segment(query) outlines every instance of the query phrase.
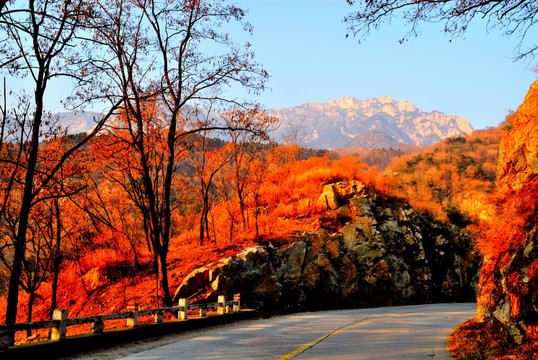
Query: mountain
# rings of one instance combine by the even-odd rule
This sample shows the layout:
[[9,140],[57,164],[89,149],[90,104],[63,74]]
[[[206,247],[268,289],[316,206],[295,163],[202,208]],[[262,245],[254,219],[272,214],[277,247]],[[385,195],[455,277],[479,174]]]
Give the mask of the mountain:
[[275,135],[281,138],[294,132],[299,133],[306,146],[314,148],[324,148],[333,149],[357,147],[368,148],[393,148],[400,144],[431,145],[445,138],[472,133],[474,129],[465,118],[452,115],[447,115],[436,111],[424,112],[409,101],[403,100],[396,101],[389,97],[380,97],[361,100],[350,97],[344,97],[325,103],[306,103],[294,107],[268,110],[269,113],[280,118],[282,124]]
[[55,115],[59,117],[59,122],[62,126],[67,128],[70,134],[84,133],[88,132],[93,129],[96,123],[95,123],[94,119],[98,119],[99,114],[95,112],[87,111],[88,112],[76,111],[71,111],[67,112],[61,112]]

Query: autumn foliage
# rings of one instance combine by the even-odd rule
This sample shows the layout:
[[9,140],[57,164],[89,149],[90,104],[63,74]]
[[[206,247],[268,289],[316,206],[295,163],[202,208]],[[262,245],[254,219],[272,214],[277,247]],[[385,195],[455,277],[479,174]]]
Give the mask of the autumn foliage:
[[479,130],[468,136],[448,138],[433,146],[426,148],[422,152],[403,156],[392,161],[384,172],[385,176],[392,176],[397,180],[391,190],[395,194],[406,199],[416,208],[429,213],[440,221],[450,221],[463,227],[476,220],[489,216],[488,203],[489,195],[493,192],[496,173],[496,162],[500,140],[504,137],[510,126],[506,124],[502,124],[497,127],[484,130]]
[[[292,241],[294,232],[318,229],[321,222],[320,215],[324,210],[316,203],[324,184],[342,179],[357,179],[383,190],[388,190],[388,178],[378,181],[378,172],[354,158],[332,159],[327,156],[297,160],[297,147],[250,143],[245,155],[249,158],[248,164],[232,162],[233,144],[207,138],[212,145],[197,155],[204,157],[218,165],[211,185],[207,190],[212,202],[205,213],[201,211],[201,198],[197,195],[200,180],[193,163],[195,151],[185,149],[175,176],[173,222],[167,267],[172,291],[180,284],[181,279],[197,267],[233,255],[246,247],[258,244],[282,246]],[[79,161],[76,176],[68,178],[81,186],[80,190],[59,202],[59,209],[43,210],[44,220],[55,231],[55,211],[61,215],[61,226],[57,229],[62,238],[60,254],[62,260],[58,275],[55,307],[69,308],[69,317],[123,311],[129,301],[138,301],[145,308],[162,306],[160,283],[156,281],[154,259],[136,196],[126,180],[136,181],[136,163],[131,163],[133,154],[122,150],[122,142],[108,134],[102,134],[76,155],[74,162]],[[18,321],[27,321],[26,316],[32,308],[32,320],[50,319],[53,277],[50,267],[46,266],[41,269],[42,281],[37,284],[33,295],[26,290],[20,293],[20,308]],[[27,257],[37,263],[46,254],[55,255],[50,251],[55,241],[49,240],[50,245],[43,245],[42,255],[29,251]],[[243,210],[237,194],[237,166],[243,174]],[[199,237],[200,218],[207,216],[204,241]],[[82,327],[74,327],[69,334],[88,331]],[[1,298],[0,308],[4,308],[7,302]],[[46,338],[46,333],[39,333],[40,338]]]
[[[534,359],[538,354],[538,327],[536,306],[538,298],[538,255],[536,250],[538,214],[538,168],[535,160],[538,153],[535,128],[538,121],[538,83],[534,83],[525,98],[524,102],[508,120],[513,127],[500,143],[497,169],[496,192],[491,201],[494,212],[487,222],[483,222],[477,237],[477,248],[483,255],[484,259],[478,286],[479,292],[477,300],[478,308],[477,317],[470,322],[459,327],[451,336],[451,348],[457,351],[457,358],[481,358],[504,359],[509,358]],[[478,337],[479,341],[471,341],[469,337]]]

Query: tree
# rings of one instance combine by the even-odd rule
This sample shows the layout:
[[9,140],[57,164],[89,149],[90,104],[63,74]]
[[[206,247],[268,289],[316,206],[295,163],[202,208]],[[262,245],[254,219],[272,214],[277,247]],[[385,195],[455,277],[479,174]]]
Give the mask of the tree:
[[385,21],[389,22],[393,17],[401,17],[407,21],[411,27],[409,32],[403,37],[402,42],[409,37],[417,35],[418,25],[425,22],[438,23],[444,23],[444,31],[457,35],[464,33],[472,23],[480,19],[485,19],[487,29],[498,29],[505,35],[519,38],[516,50],[517,58],[520,59],[534,54],[538,48],[538,43],[532,43],[528,44],[524,41],[530,36],[531,31],[536,23],[538,15],[538,3],[530,0],[509,1],[505,0],[370,0],[364,1],[346,0],[349,4],[359,8],[345,18],[350,33],[362,39],[369,34],[371,30],[379,28]]
[[[170,238],[172,203],[172,184],[178,160],[179,145],[188,136],[199,132],[229,128],[218,122],[218,117],[210,116],[210,121],[200,120],[201,109],[212,108],[214,103],[237,103],[236,99],[229,99],[223,96],[221,87],[235,84],[255,91],[262,90],[266,72],[253,62],[248,44],[238,47],[231,40],[229,34],[218,30],[223,23],[236,21],[244,25],[245,30],[250,31],[250,26],[243,22],[244,11],[221,0],[150,1],[120,0],[104,0],[99,2],[97,21],[94,25],[96,42],[108,45],[108,54],[112,54],[113,58],[93,59],[101,68],[99,76],[109,82],[109,92],[115,93],[122,102],[124,123],[141,172],[141,184],[143,188],[143,214],[160,272],[162,295],[165,304],[171,306],[166,263]],[[149,156],[153,148],[147,141],[147,129],[153,127],[156,120],[165,126],[159,132],[164,138],[162,145],[162,169],[155,178]],[[147,110],[151,101],[159,107],[159,116],[152,118]]]
[[[228,135],[230,139],[231,153],[231,160],[229,164],[230,170],[230,174],[229,178],[230,182],[234,186],[241,214],[243,229],[248,226],[248,220],[246,216],[246,197],[253,191],[255,159],[259,156],[261,145],[269,140],[265,135],[261,137],[249,132],[243,132],[229,131]],[[276,123],[276,118],[268,116],[258,108],[243,111],[234,111],[224,114],[226,121],[232,128],[236,127],[242,123],[255,122],[263,124],[267,127],[263,133],[269,132]]]
[[[92,64],[85,61],[76,50],[83,46],[85,40],[77,37],[91,11],[91,3],[68,0],[29,0],[8,2],[0,17],[0,40],[4,45],[0,53],[1,68],[15,78],[29,77],[32,82],[33,97],[26,110],[24,124],[16,123],[14,131],[28,140],[14,144],[14,151],[25,155],[14,164],[10,156],[12,152],[3,152],[4,157],[0,161],[15,169],[20,177],[20,192],[7,189],[2,198],[18,204],[19,209],[14,238],[13,257],[7,299],[6,324],[15,323],[17,315],[18,295],[26,246],[31,210],[39,200],[40,193],[53,181],[55,175],[62,167],[66,160],[99,131],[103,124],[112,115],[112,110],[102,117],[94,130],[79,142],[57,153],[46,173],[38,167],[41,142],[46,138],[48,117],[44,102],[46,91],[53,80],[62,77],[70,77],[81,83],[85,82],[85,69]],[[13,140],[11,132],[3,133],[3,143]]]
[[199,201],[200,213],[199,240],[201,246],[205,239],[210,240],[209,221],[209,215],[214,204],[216,196],[216,187],[215,183],[219,172],[230,160],[231,155],[226,146],[222,146],[216,139],[210,137],[211,133],[204,131],[189,139],[191,143],[187,162],[187,165],[193,169],[190,181]]

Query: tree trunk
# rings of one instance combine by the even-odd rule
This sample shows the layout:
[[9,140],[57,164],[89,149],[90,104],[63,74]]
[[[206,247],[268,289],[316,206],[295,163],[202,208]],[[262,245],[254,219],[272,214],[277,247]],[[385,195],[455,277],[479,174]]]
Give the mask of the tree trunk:
[[44,88],[36,88],[36,110],[32,127],[32,137],[23,192],[23,196],[20,211],[19,225],[17,231],[15,242],[15,249],[13,257],[13,261],[8,290],[6,313],[6,324],[12,324],[16,323],[19,291],[19,284],[22,273],[22,266],[26,249],[26,240],[29,216],[33,198],[34,177],[38,154],[39,140],[39,134],[43,111],[43,100]]
[[163,302],[166,307],[172,307],[172,298],[170,293],[168,280],[167,269],[167,257],[168,249],[162,248],[161,249],[158,254],[159,256],[159,263],[161,278],[161,289]]
[[[33,310],[33,306],[35,299],[35,289],[31,289],[29,294],[28,307],[27,322],[31,322],[32,320]],[[29,337],[33,334],[32,333],[31,329],[28,329],[27,332],[27,337]]]
[[52,266],[53,268],[52,295],[50,311],[50,317],[52,320],[52,315],[57,306],[57,295],[59,274],[61,259],[61,253],[60,255],[61,247],[61,230],[62,226],[61,224],[60,209],[57,197],[54,201],[55,214],[56,226],[56,243]]

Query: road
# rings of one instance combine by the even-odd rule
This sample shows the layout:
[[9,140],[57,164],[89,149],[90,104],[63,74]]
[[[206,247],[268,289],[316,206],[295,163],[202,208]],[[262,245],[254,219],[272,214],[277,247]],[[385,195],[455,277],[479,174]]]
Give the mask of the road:
[[303,313],[244,322],[216,328],[181,339],[177,342],[129,355],[122,359],[162,359],[278,359],[282,360],[293,359],[381,359],[385,360],[402,359],[448,359],[449,355],[446,350],[446,338],[456,326],[473,317],[476,312],[476,304],[467,303],[463,304],[442,304]]

